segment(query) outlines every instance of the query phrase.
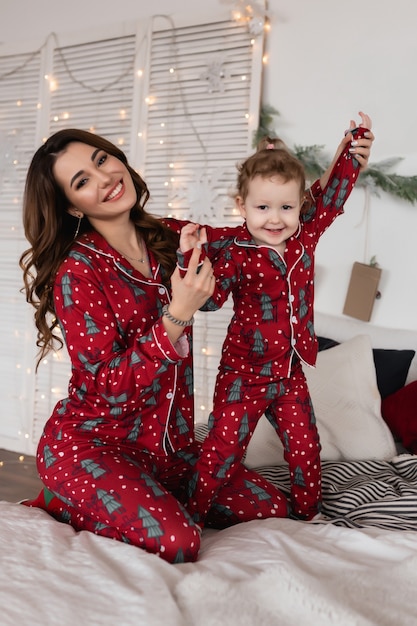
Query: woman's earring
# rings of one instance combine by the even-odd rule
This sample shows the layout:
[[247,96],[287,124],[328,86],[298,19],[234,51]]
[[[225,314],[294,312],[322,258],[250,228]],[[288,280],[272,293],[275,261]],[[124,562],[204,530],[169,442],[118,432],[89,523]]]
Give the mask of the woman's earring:
[[74,239],[76,239],[79,233],[81,222],[83,215],[82,214],[78,214],[78,221],[76,229],[74,236]]

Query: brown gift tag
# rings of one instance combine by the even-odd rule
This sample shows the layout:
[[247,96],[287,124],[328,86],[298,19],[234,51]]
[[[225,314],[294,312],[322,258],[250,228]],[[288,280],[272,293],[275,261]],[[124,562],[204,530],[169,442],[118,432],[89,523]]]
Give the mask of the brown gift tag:
[[343,314],[365,321],[370,321],[374,303],[378,293],[378,287],[382,270],[378,267],[356,262],[353,265],[349,285],[343,310]]

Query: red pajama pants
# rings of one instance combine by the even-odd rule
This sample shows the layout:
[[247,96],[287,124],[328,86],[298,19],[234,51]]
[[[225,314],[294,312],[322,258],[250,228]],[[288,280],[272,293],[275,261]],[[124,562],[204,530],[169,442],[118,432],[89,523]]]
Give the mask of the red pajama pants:
[[[27,506],[36,506],[44,509],[59,521],[67,522],[77,531],[84,530],[135,545],[160,556],[170,562],[195,561],[200,545],[200,532],[181,503],[186,500],[186,490],[200,451],[198,443],[169,457],[154,456],[135,449],[120,446],[98,445],[90,441],[78,441],[76,447],[72,438],[70,447],[62,441],[49,441],[44,437],[39,447],[38,470],[46,487],[36,500],[24,502]],[[262,477],[240,465],[236,469],[232,478],[218,489],[207,518],[207,526],[222,528],[255,518],[280,517],[288,515],[288,503],[285,496]]]
[[291,378],[278,380],[275,384],[261,379],[250,380],[233,372],[223,370],[216,383],[214,408],[209,421],[210,431],[203,445],[202,453],[194,469],[194,476],[189,485],[189,497],[187,509],[194,521],[203,526],[213,501],[224,483],[233,479],[258,421],[264,413],[275,429],[283,445],[285,459],[289,467],[291,487],[291,513],[299,519],[311,519],[319,510],[321,498],[321,471],[319,438],[306,381],[301,366],[297,366]]

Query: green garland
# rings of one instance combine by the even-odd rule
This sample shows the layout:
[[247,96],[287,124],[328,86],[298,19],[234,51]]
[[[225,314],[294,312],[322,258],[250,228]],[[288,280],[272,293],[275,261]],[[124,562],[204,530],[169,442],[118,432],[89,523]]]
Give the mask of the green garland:
[[[392,158],[379,163],[370,165],[360,174],[356,186],[367,187],[378,196],[380,190],[413,204],[417,201],[417,176],[403,176],[390,172],[403,158]],[[303,163],[308,179],[314,180],[320,177],[330,163],[330,159],[323,153],[323,146],[316,145],[308,146],[295,145],[291,152]],[[254,134],[253,146],[255,146],[263,136],[276,137],[276,133],[272,128],[273,120],[280,113],[271,106],[267,105],[261,108],[258,130]]]
[[[390,162],[380,162],[380,163],[368,166],[366,170],[361,173],[358,179],[358,184],[362,186],[369,186],[378,196],[378,187],[385,192],[392,195],[414,204],[417,199],[417,176],[404,176],[393,173],[388,173],[386,170],[390,168]],[[390,161],[400,162],[402,158],[398,158]]]

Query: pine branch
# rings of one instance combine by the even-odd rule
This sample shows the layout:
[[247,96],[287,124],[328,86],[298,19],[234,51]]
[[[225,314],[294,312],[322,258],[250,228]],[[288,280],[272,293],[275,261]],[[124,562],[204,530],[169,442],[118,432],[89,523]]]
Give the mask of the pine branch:
[[[363,187],[369,187],[374,194],[379,195],[378,190],[381,190],[413,204],[417,201],[417,176],[403,176],[388,172],[403,159],[399,157],[394,157],[370,166],[359,175],[357,185]],[[320,177],[331,162],[323,152],[323,146],[314,145],[310,146],[303,146],[295,145],[292,152],[304,165],[307,179],[314,180]],[[268,105],[264,105],[261,109],[258,128],[254,135],[253,145],[256,146],[261,139],[266,136],[273,138],[277,136],[272,126],[275,117],[279,115],[279,111]]]
[[316,145],[303,147],[304,146],[295,145],[292,152],[296,158],[302,162],[304,167],[307,179],[315,180],[323,174],[329,163],[322,154],[323,146]]
[[414,204],[417,200],[417,176],[403,176],[393,173],[387,174],[376,168],[369,166],[366,170],[361,173],[358,180],[358,185],[363,186],[368,185],[375,194],[378,195],[378,189]]
[[254,134],[253,142],[252,143],[253,147],[256,147],[259,142],[263,137],[268,136],[272,138],[276,137],[275,131],[271,128],[275,117],[280,115],[278,111],[274,108],[268,105],[265,105],[261,108],[259,120],[259,125],[257,130]]

